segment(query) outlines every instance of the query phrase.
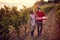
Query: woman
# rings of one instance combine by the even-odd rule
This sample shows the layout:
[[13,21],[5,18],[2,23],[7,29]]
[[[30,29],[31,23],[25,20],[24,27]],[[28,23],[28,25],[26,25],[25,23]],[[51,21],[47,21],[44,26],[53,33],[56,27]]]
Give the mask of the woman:
[[34,36],[35,24],[35,12],[34,14],[33,10],[31,10],[30,15],[30,19],[31,31],[31,36],[33,37]]

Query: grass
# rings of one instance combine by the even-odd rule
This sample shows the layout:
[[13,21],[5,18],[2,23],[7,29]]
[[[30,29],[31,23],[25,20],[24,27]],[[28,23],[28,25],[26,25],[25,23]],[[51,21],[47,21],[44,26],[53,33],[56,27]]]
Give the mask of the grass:
[[46,13],[48,13],[54,6],[54,4],[46,4],[42,6],[41,5],[41,9]]

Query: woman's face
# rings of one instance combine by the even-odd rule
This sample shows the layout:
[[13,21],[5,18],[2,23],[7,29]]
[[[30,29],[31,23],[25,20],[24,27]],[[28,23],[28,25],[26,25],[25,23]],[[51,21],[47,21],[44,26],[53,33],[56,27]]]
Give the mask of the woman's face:
[[34,14],[33,10],[32,12],[31,10],[31,14]]

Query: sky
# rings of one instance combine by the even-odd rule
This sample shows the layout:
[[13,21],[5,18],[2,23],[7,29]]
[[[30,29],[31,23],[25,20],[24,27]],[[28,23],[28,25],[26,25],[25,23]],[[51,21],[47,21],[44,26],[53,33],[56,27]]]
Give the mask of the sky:
[[43,0],[47,2],[49,1],[47,0]]
[[[11,6],[17,6],[19,8],[17,9],[22,9],[23,7],[22,8],[23,5],[27,7],[30,7],[34,5],[34,3],[38,0],[0,0],[0,6],[3,6],[3,4]],[[46,1],[48,0],[43,0]],[[2,4],[1,5],[1,3],[2,3]]]
[[23,5],[27,7],[29,7],[33,6],[36,1],[37,0],[0,0],[0,2],[2,2],[8,4],[12,6],[14,5],[15,6],[19,6],[17,7],[21,9]]

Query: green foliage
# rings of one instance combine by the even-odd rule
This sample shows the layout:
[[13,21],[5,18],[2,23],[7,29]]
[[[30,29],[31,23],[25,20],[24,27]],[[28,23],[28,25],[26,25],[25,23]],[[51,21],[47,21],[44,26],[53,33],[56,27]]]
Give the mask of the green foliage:
[[54,6],[54,4],[47,4],[42,6],[41,5],[41,9],[46,13],[48,13]]
[[1,8],[0,11],[0,25],[4,26],[4,29],[6,29],[6,26],[7,28],[7,30],[4,31],[7,31],[8,30],[8,27],[7,26],[12,25],[12,27],[14,27],[17,33],[18,36],[19,33],[19,26],[23,25],[22,24],[26,25],[28,21],[29,17],[28,18],[29,13],[29,9],[28,8],[24,9],[21,10],[23,11],[19,11],[18,12],[17,7],[14,7],[10,8],[6,6],[3,7],[5,8]]
[[56,11],[60,10],[60,3],[58,4],[56,4],[57,10]]
[[[9,36],[9,30],[8,30],[8,26],[11,23],[9,22],[9,17],[7,17],[7,12],[9,12],[9,10],[7,9],[2,8],[0,9],[0,25],[2,25],[3,26],[2,31],[0,33],[3,32],[3,34],[2,37],[3,39],[6,38],[6,35],[8,39],[8,36]],[[8,11],[6,12],[6,11]],[[5,35],[4,34],[5,34]],[[8,35],[7,35],[8,34]],[[4,35],[4,36],[3,35]],[[4,38],[3,37],[4,37]],[[5,40],[6,40],[6,39]]]
[[60,3],[56,5],[56,22],[59,26],[60,25]]
[[44,8],[44,12],[46,13],[50,11],[53,7],[54,6],[50,7]]

